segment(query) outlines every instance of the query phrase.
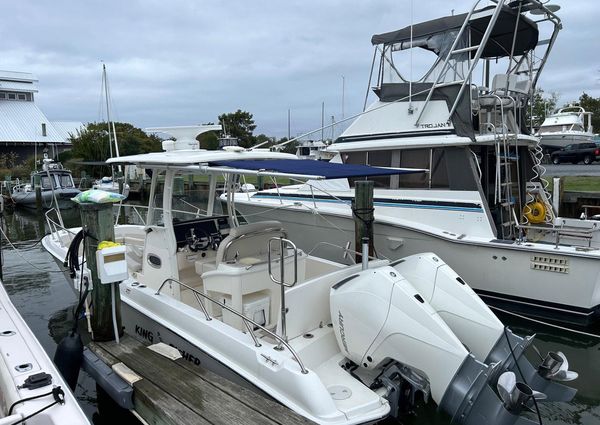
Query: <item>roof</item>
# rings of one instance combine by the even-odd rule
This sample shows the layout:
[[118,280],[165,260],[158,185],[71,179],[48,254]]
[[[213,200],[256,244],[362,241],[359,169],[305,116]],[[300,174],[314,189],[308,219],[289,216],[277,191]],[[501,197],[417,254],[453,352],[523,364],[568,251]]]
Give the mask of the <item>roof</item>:
[[[520,55],[535,48],[538,42],[538,31],[537,24],[525,16],[505,6],[500,14],[481,57],[500,57],[507,56],[511,50],[515,24],[518,16],[518,31],[514,48],[515,55]],[[451,31],[458,31],[467,17],[467,13],[458,15],[448,16],[412,25],[412,38],[415,43],[419,39],[426,39],[437,34],[447,33]],[[479,44],[492,16],[495,6],[489,6],[473,13],[469,22],[471,45],[475,46]],[[384,44],[389,45],[411,41],[411,25],[400,30],[374,35],[371,40],[373,45]],[[439,47],[439,41],[429,43],[419,43],[419,46],[435,52]]]
[[69,140],[71,136],[77,136],[79,131],[80,132],[85,129],[85,125],[81,122],[75,121],[52,121],[51,123],[59,134],[65,140]]
[[258,151],[254,150],[250,151],[243,150],[239,151],[191,149],[192,150],[177,150],[165,152],[156,152],[144,154],[126,156],[122,156],[117,158],[109,158],[106,163],[113,164],[132,164],[143,165],[147,168],[159,168],[169,166],[182,166],[204,164],[219,161],[247,159],[298,159],[295,155],[277,152],[263,151]]
[[[49,143],[69,143],[56,129],[34,102],[26,101],[0,101],[0,142],[26,142]],[[42,136],[42,123],[46,124],[46,136]]]
[[37,86],[38,78],[32,74],[22,72],[4,71],[0,70],[0,90],[20,91],[31,92],[37,92]]
[[422,173],[427,170],[421,169],[407,169],[375,167],[364,165],[334,163],[321,161],[292,159],[278,159],[276,160],[244,160],[222,161],[211,161],[209,165],[214,166],[228,167],[238,170],[250,170],[272,172],[299,176],[303,175],[312,179],[316,178],[324,180],[357,177],[368,177],[418,173]]

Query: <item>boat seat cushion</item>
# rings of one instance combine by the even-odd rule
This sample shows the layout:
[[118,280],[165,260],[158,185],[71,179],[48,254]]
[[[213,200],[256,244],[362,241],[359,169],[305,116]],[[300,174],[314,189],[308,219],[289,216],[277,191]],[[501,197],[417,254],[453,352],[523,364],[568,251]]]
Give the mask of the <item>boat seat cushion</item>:
[[[216,266],[223,262],[236,262],[242,259],[261,259],[260,261],[265,258],[268,252],[268,243],[271,238],[276,237],[286,237],[286,234],[281,223],[277,221],[262,221],[260,222],[243,225],[231,229],[228,236],[220,243],[216,256]],[[279,252],[278,248],[278,244],[273,244],[272,252]]]

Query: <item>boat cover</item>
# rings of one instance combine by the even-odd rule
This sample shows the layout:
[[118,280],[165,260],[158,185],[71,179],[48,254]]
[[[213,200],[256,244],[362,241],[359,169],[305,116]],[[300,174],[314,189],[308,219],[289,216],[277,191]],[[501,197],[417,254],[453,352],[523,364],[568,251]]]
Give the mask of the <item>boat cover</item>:
[[423,169],[393,168],[374,167],[363,165],[334,163],[321,161],[309,160],[279,159],[281,160],[241,160],[219,161],[210,162],[210,166],[220,166],[229,167],[240,170],[251,170],[273,172],[300,175],[305,175],[310,178],[316,176],[326,179],[333,179],[357,177],[369,177],[393,175],[417,173],[422,173],[428,171]]
[[[505,6],[501,11],[482,55],[483,58],[503,57],[508,56],[511,52],[516,22],[518,18],[518,26],[514,49],[514,55],[521,55],[535,48],[538,42],[539,31],[536,23],[513,9]],[[437,34],[452,32],[458,32],[466,18],[467,14],[448,16],[412,25],[412,40],[430,37]],[[479,44],[491,18],[494,6],[490,6],[474,13],[468,23],[470,31],[471,45]],[[383,44],[388,45],[411,41],[411,26],[402,29],[386,33],[373,35],[372,40],[373,45]],[[422,47],[437,53],[435,47]]]

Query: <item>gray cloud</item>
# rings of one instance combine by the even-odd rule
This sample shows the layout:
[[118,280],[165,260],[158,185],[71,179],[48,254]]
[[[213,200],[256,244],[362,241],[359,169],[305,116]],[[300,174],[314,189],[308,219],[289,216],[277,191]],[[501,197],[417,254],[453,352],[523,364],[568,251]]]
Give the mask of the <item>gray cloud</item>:
[[[173,1],[61,1],[45,2],[22,0],[3,4],[3,23],[0,29],[0,69],[32,72],[40,78],[39,105],[53,119],[93,121],[101,118],[99,114],[101,59],[107,64],[116,118],[139,126],[178,125],[215,121],[218,114],[241,108],[252,112],[258,125],[257,131],[278,136],[287,134],[287,108],[292,109],[292,133],[296,134],[320,126],[321,102],[325,102],[327,119],[332,115],[341,118],[341,75],[345,76],[345,109],[346,117],[362,109],[372,55],[370,35],[399,28],[410,24],[410,4],[409,0],[353,1],[220,1],[177,0]],[[597,20],[599,3],[593,0],[563,1],[559,1],[564,27],[539,85],[549,92],[560,92],[562,102],[576,99],[582,91],[600,97],[600,63],[596,44],[600,36]],[[455,11],[460,14],[471,6],[471,1],[414,1],[413,12],[415,22],[434,18]]]

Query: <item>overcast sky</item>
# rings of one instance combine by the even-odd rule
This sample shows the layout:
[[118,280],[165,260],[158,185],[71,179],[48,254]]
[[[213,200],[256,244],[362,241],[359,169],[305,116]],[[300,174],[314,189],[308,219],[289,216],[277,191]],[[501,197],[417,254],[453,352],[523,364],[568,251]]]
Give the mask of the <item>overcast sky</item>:
[[[250,0],[209,1],[195,0],[126,0],[44,1],[21,0],[3,2],[0,30],[0,69],[34,73],[39,79],[38,104],[51,120],[100,121],[101,60],[107,65],[115,118],[141,127],[198,124],[216,120],[219,114],[240,108],[253,113],[258,127],[256,132],[280,137],[287,134],[287,110],[291,109],[291,131],[294,135],[321,126],[321,103],[325,102],[327,121],[333,115],[339,120],[342,114],[342,75],[345,81],[344,113],[348,116],[361,110],[367,86],[373,51],[370,40],[372,34],[395,30],[410,24],[411,0],[328,1],[298,0],[274,1]],[[584,91],[595,97],[600,97],[600,2],[596,0],[552,0],[563,7],[559,13],[564,25],[539,85],[547,92],[558,92],[562,103],[575,99]],[[414,22],[467,11],[473,1],[443,0],[413,1]]]

